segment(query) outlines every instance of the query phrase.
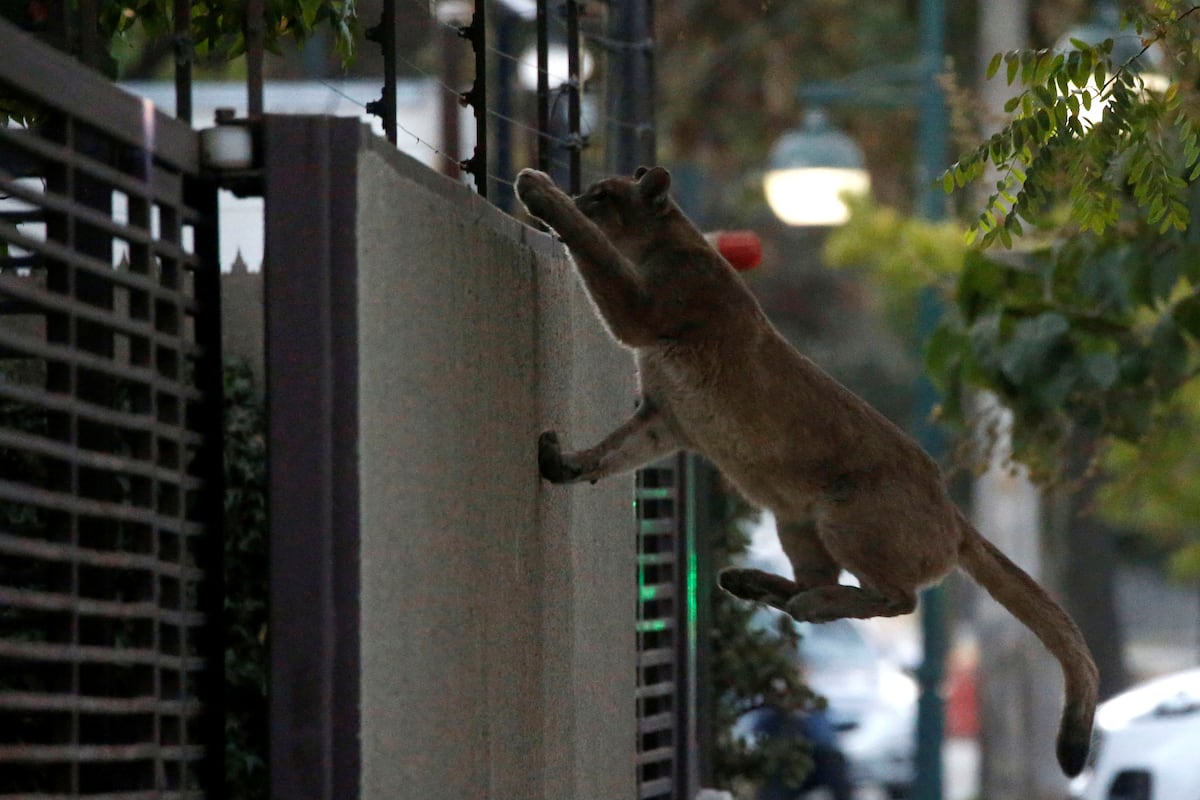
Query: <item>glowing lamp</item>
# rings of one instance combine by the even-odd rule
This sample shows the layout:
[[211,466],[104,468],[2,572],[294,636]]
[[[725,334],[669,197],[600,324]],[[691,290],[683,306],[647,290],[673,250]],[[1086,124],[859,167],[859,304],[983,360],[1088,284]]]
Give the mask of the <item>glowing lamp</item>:
[[870,180],[861,150],[852,139],[832,126],[822,110],[813,110],[806,113],[801,129],[785,132],[772,149],[763,184],[768,204],[779,219],[792,226],[832,226],[844,224],[850,217],[845,200],[846,195],[863,195],[870,191]]

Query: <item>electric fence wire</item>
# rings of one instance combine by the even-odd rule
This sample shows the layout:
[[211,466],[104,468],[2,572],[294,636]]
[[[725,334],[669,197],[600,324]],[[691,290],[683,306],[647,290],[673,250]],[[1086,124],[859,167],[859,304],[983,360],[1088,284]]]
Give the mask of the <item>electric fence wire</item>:
[[[563,138],[488,107],[483,110],[491,118],[497,119],[540,138],[563,150],[586,147],[598,125],[611,126],[642,133],[655,130],[652,122],[634,122],[616,119],[598,110],[591,112],[588,130]],[[546,76],[561,88],[573,85],[571,80],[537,64],[502,50],[491,44],[486,44],[487,51],[522,68],[531,69]],[[451,86],[439,77],[397,52],[396,59],[446,92],[460,105],[463,101],[463,90]],[[626,42],[583,31],[580,35],[605,50],[645,50],[652,47],[652,41]],[[462,169],[465,162],[446,152],[406,127],[396,120],[397,129],[447,164]],[[463,28],[438,18],[422,0],[407,0],[426,16],[428,20],[458,36],[462,36]],[[349,95],[330,82],[322,80],[322,84],[340,96],[366,110],[367,104]],[[485,178],[515,190],[515,185],[509,178],[488,173]],[[549,161],[556,167],[569,171],[570,164],[567,159],[551,155]],[[552,118],[565,97],[565,91],[554,91]],[[566,26],[560,15],[551,15],[565,33]],[[592,180],[601,177],[587,167],[582,167]]]
[[[485,109],[489,117],[503,121],[566,150],[581,145],[571,139],[553,135],[489,107]],[[456,89],[409,59],[397,54],[396,59],[431,81],[454,98],[455,102],[461,102],[462,91]],[[571,166],[568,161],[560,157],[550,156],[550,163],[565,170]],[[563,92],[556,92],[551,117],[564,98]],[[489,173],[488,178],[511,187],[514,183]],[[584,144],[592,134],[591,130],[580,133],[580,138]],[[461,163],[445,153],[439,152],[440,156],[460,166]],[[405,128],[405,133],[420,141],[421,140]],[[420,142],[425,146],[434,149],[428,143]],[[351,99],[357,104],[362,105],[358,101]],[[592,174],[593,179],[600,176]]]
[[[443,160],[449,165],[461,168],[462,162],[406,127],[397,120],[397,129],[409,137],[418,145],[426,149]],[[320,80],[319,82],[327,88],[341,97],[365,110],[367,108],[367,104],[347,93],[330,81]],[[510,180],[488,173],[486,178],[514,189],[516,185]]]
[[[526,68],[547,76],[551,83],[564,87],[572,85],[570,78],[551,71],[531,61],[502,50],[490,43],[485,46],[487,51],[520,67]],[[595,43],[602,49],[608,51],[646,51],[653,48],[653,40],[633,41],[623,41],[582,30],[581,37]],[[612,125],[627,130],[639,132],[654,132],[654,124],[647,122],[639,122],[617,119],[597,110],[592,116],[602,125]],[[438,18],[435,12],[431,12],[429,5],[421,0],[406,0],[424,14],[428,20],[457,36],[462,36],[462,27]],[[536,133],[561,146],[572,147],[572,143],[539,131],[500,115],[492,109],[487,109],[488,113],[500,119],[511,122]],[[566,22],[562,14],[549,15],[561,31],[566,35]],[[425,75],[429,73],[397,53],[397,58],[412,68]],[[593,125],[587,132],[581,132],[585,138],[593,136],[597,126]],[[454,90],[439,81],[445,89]],[[559,91],[555,103],[562,96]]]
[[[577,146],[570,138],[558,137],[489,107],[485,109],[490,118],[498,119],[536,136],[546,140],[564,150]],[[397,59],[433,82],[452,97],[456,103],[461,102],[462,92],[454,89],[436,76],[430,73],[408,59],[397,54]],[[570,165],[565,158],[550,156],[550,163],[562,169],[569,169]],[[512,181],[489,174],[488,178],[512,187]],[[462,163],[445,153],[438,151],[439,156],[462,167]],[[556,93],[553,109],[557,107],[563,98],[562,93]],[[585,141],[590,136],[590,132],[583,132],[580,136]],[[405,128],[405,133],[420,141],[420,139]],[[427,143],[421,141],[422,145],[435,149]]]

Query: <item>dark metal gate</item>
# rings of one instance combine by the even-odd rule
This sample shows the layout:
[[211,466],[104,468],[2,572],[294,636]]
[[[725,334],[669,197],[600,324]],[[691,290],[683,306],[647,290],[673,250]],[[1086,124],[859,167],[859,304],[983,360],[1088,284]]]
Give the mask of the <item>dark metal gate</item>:
[[698,570],[688,487],[689,457],[682,454],[638,471],[635,496],[638,528],[637,711],[637,800],[689,800],[699,785],[696,737],[696,681],[699,591]]
[[0,20],[0,100],[29,116],[29,123],[0,125],[0,797],[196,798],[219,795],[221,721],[216,713],[221,671],[219,643],[221,485],[219,324],[215,186],[199,178],[197,135]]

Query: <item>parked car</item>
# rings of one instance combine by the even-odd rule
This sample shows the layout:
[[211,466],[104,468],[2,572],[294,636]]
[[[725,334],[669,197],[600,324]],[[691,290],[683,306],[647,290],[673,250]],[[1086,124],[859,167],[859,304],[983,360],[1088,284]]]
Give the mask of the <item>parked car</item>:
[[1200,797],[1200,672],[1200,668],[1176,673],[1144,683],[1105,702],[1098,708],[1092,746],[1087,769],[1071,783],[1071,796],[1080,800],[1193,800]]
[[914,776],[918,686],[911,676],[878,653],[863,634],[857,621],[843,619],[821,624],[798,623],[800,633],[799,656],[809,687],[827,699],[830,721],[837,732],[840,747],[850,766],[850,779],[854,786],[873,785],[884,788],[893,798],[907,795]]
[[[849,782],[854,787],[875,786],[898,798],[906,796],[914,779],[915,738],[918,688],[911,676],[879,654],[864,635],[857,621],[843,619],[821,624],[796,623],[801,636],[797,656],[798,668],[803,670],[806,683],[828,701],[821,723],[832,728],[836,742],[825,745],[839,752],[848,766]],[[748,726],[762,734],[761,720],[747,720]],[[778,612],[760,611],[764,626]]]

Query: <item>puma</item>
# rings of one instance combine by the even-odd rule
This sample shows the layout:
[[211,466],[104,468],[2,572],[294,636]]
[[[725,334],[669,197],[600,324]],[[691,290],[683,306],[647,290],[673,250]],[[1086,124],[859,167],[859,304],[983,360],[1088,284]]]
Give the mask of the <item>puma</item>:
[[[1077,625],[1043,588],[983,537],[948,497],[939,468],[912,438],[790,346],[771,324],[737,273],[707,242],[669,197],[670,175],[664,168],[640,168],[632,178],[616,177],[600,181],[572,201],[544,173],[524,169],[516,179],[517,194],[529,213],[551,227],[567,246],[587,292],[613,338],[634,351],[640,382],[640,403],[634,415],[592,448],[566,452],[554,432],[543,432],[537,445],[540,474],[551,483],[590,481],[625,472],[684,448],[705,455],[751,501],[774,512],[781,544],[794,568],[795,580],[751,569],[728,568],[719,575],[719,586],[739,598],[769,604],[805,622],[901,615],[914,611],[919,589],[940,579],[957,564],[1034,633],[1062,665],[1066,699],[1057,744],[1057,759],[1067,776],[1080,773],[1087,757],[1098,690],[1098,672]],[[838,584],[842,569],[857,577],[860,587]]]

